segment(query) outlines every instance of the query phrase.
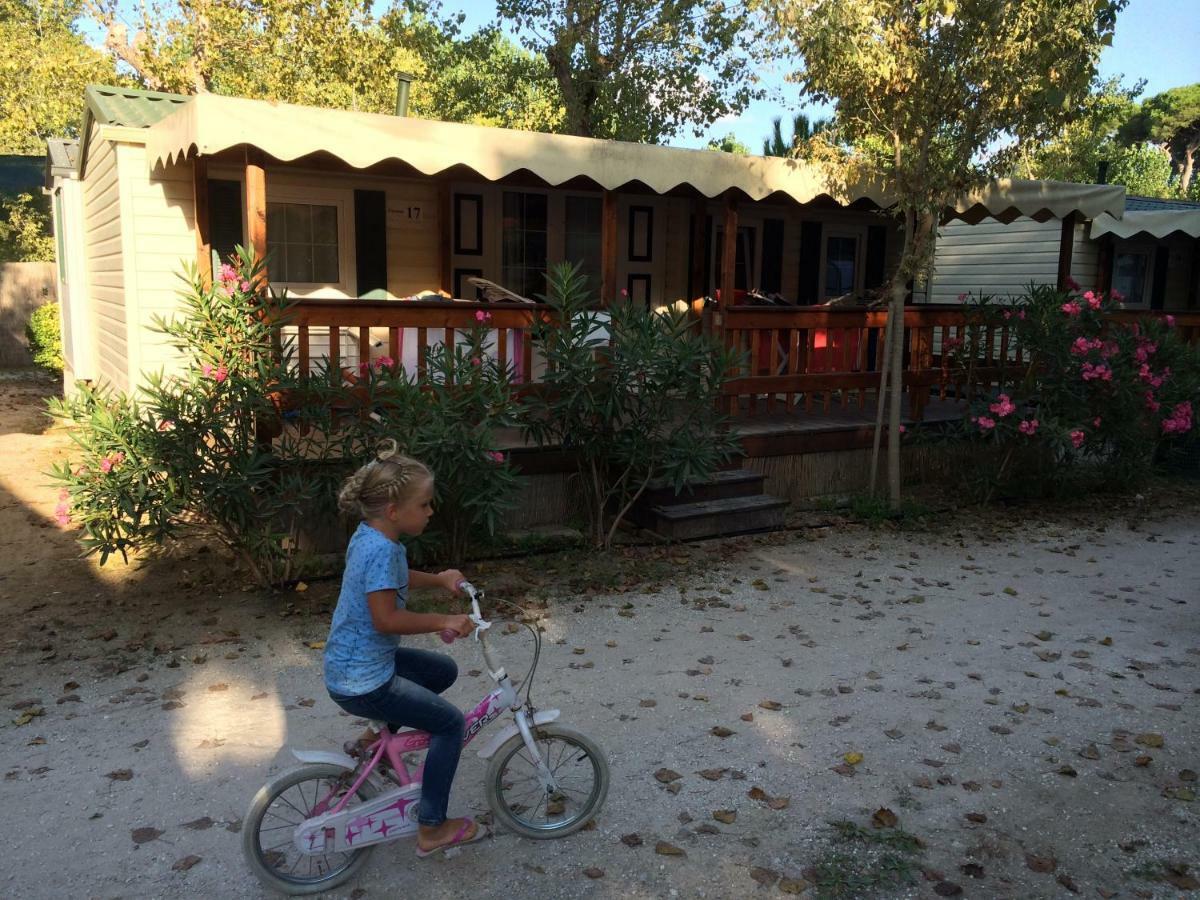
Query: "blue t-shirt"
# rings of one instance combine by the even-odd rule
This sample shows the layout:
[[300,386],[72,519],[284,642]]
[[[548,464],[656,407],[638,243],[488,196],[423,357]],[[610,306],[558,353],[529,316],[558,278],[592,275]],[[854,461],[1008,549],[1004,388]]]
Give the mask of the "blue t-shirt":
[[359,525],[349,542],[342,584],[324,654],[324,675],[327,688],[335,693],[352,696],[368,693],[389,681],[395,673],[394,653],[400,641],[398,635],[384,634],[375,629],[366,596],[371,592],[390,589],[397,590],[396,608],[405,607],[408,584],[408,570],[405,547],[389,538],[364,522]]

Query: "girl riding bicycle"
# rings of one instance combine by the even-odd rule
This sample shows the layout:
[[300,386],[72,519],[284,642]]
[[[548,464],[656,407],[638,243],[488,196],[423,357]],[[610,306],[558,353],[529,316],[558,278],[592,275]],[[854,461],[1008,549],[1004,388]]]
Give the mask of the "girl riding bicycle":
[[[347,479],[338,496],[339,509],[361,520],[347,547],[345,572],[324,655],[324,679],[330,697],[349,714],[386,722],[392,732],[405,725],[431,733],[425,765],[419,810],[418,857],[472,841],[483,835],[472,818],[446,819],[450,791],[464,739],[464,715],[440,695],[457,679],[457,665],[448,655],[399,645],[399,636],[450,631],[465,637],[474,628],[468,616],[409,612],[405,607],[409,587],[442,587],[455,594],[464,576],[455,569],[432,574],[409,569],[401,535],[421,535],[433,513],[434,476],[423,463],[397,453],[396,442],[388,441],[373,460]],[[370,729],[357,740],[359,751],[377,738]]]

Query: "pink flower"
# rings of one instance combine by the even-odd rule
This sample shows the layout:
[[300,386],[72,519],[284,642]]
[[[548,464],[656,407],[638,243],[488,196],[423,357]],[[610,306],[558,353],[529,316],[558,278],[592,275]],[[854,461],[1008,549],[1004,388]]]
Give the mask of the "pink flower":
[[1152,391],[1146,391],[1144,395],[1144,403],[1147,409],[1152,412],[1158,412],[1160,405],[1156,400]]
[[905,425],[900,425],[899,428],[899,432],[902,434],[906,433],[907,429]]
[[360,375],[365,376],[369,374],[371,368],[370,363],[366,362],[361,362],[358,366],[358,370]]
[[57,510],[55,514],[55,520],[60,527],[67,527],[71,521],[71,517],[68,510]]
[[99,465],[100,471],[106,474],[110,472],[124,461],[126,455],[122,452],[118,452],[105,456],[101,461]]
[[1007,310],[1003,312],[1003,319],[1007,321],[1011,319],[1012,315],[1013,314],[1011,310]]
[[1070,301],[1061,305],[1061,311],[1068,316],[1076,316],[1080,314],[1081,308],[1079,304],[1075,301]]
[[1170,416],[1162,422],[1163,433],[1168,434],[1176,433],[1181,434],[1191,430],[1193,423],[1193,409],[1190,401],[1185,401],[1178,404],[1173,408]]
[[223,282],[236,282],[238,277],[234,268],[227,263],[221,265],[219,278]]
[[214,380],[218,383],[225,381],[228,375],[228,369],[222,364],[213,374]]
[[1079,449],[1085,441],[1086,437],[1085,433],[1081,430],[1077,429],[1071,431],[1069,436],[1075,449]]
[[1018,311],[1018,319],[1024,321],[1026,318],[1026,311],[1023,309]]
[[1102,421],[1101,417],[1096,417],[1093,421],[1093,426],[1098,429],[1101,425]]
[[1034,435],[1039,427],[1039,423],[1037,419],[1024,420],[1019,424],[1018,429],[1021,433],[1030,436]]
[[1075,292],[1079,292],[1081,285],[1071,277],[1069,275],[1066,281],[1066,286],[1070,291]]
[[1118,291],[1114,289],[1110,291],[1110,297],[1113,302],[1120,303],[1125,299],[1125,295]]
[[243,279],[240,283],[239,287],[241,291],[245,292],[250,290],[250,281]]
[[1112,371],[1106,364],[1098,364],[1084,363],[1081,368],[1081,376],[1084,381],[1099,380],[1108,381],[1112,381]]
[[214,369],[212,365],[208,363],[204,363],[201,367],[202,374],[206,377],[212,377]]
[[482,361],[480,357],[471,357],[471,364],[477,367],[481,365]]
[[173,420],[165,419],[158,424],[157,429],[159,432],[163,432],[171,430],[176,426]]
[[68,488],[61,488],[57,498],[61,502],[67,501],[70,495]]
[[1176,320],[1173,315],[1168,314],[1164,318],[1167,327],[1171,328],[1175,326]]
[[1139,378],[1150,385],[1154,389],[1161,387],[1164,382],[1170,377],[1171,371],[1170,367],[1165,367],[1160,375],[1155,375],[1148,363],[1143,363],[1139,369]]
[[1082,336],[1078,336],[1072,344],[1070,351],[1073,355],[1085,355],[1093,349],[1098,348],[1102,343],[1098,340],[1094,341]]
[[622,288],[620,292],[621,296],[623,297],[627,297],[628,295],[628,290],[624,288]]
[[1144,364],[1148,362],[1148,358],[1156,352],[1158,348],[1157,344],[1153,342],[1145,340],[1140,340],[1135,352],[1135,358],[1138,363]]
[[1099,309],[1102,303],[1102,298],[1098,296],[1092,291],[1088,291],[1083,294],[1083,298],[1091,309],[1095,310]]
[[959,303],[963,303],[969,295],[965,292],[958,294],[957,301]]
[[505,456],[502,452],[496,451],[489,451],[484,454],[492,461],[497,464],[503,464],[505,461]]
[[475,314],[476,321],[482,323],[491,321],[492,317],[491,313],[479,309]]
[[379,358],[375,361],[375,365],[381,369],[392,367],[395,363],[395,360],[391,357],[386,355]]
[[981,432],[986,433],[994,428],[996,424],[995,420],[985,416],[981,416],[972,420],[979,426]]
[[1009,415],[1015,411],[1016,407],[1006,394],[1000,394],[996,403],[991,404],[989,408],[991,412],[995,413],[999,418],[1003,418]]

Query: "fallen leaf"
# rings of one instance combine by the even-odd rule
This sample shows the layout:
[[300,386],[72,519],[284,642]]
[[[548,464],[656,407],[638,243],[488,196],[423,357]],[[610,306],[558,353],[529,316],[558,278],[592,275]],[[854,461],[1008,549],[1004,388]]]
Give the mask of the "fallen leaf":
[[118,769],[106,774],[106,777],[113,781],[117,781],[126,782],[131,780],[133,776],[132,770],[128,769]]
[[326,645],[326,640],[317,640],[315,641],[311,641],[305,642],[305,646],[313,650],[323,650]]
[[679,779],[683,777],[679,773],[669,769],[661,768],[654,773],[654,777],[661,783],[666,784]]
[[1056,878],[1056,881],[1062,886],[1072,893],[1079,893],[1079,887],[1067,873],[1059,873]]
[[305,698],[297,701],[298,706],[309,708],[313,707],[316,702],[314,698]]
[[1146,733],[1138,735],[1135,739],[1135,743],[1144,746],[1152,748],[1162,748],[1164,745],[1164,739],[1162,735],[1157,733]]
[[880,808],[872,815],[872,825],[876,828],[892,828],[896,826],[898,822],[898,818],[894,812],[886,808]]
[[604,877],[605,873],[603,869],[596,867],[588,867],[583,870],[583,874],[590,879],[598,879]]
[[1043,857],[1032,854],[1026,854],[1026,863],[1028,868],[1033,871],[1043,874],[1053,872],[1057,865],[1057,861],[1051,857]]
[[207,816],[202,817],[183,824],[180,826],[192,830],[206,830],[214,825],[214,820]]
[[643,840],[638,833],[632,833],[621,836],[620,841],[628,847],[632,848],[640,846],[643,844]]
[[766,803],[770,809],[777,811],[787,808],[790,804],[790,797],[779,796],[777,797],[769,798]]
[[984,813],[971,812],[964,815],[966,819],[974,824],[982,824],[987,822],[987,817]]
[[652,708],[656,707],[657,703],[654,699],[644,699],[639,702],[639,706],[643,708]]
[[727,825],[731,825],[736,821],[737,815],[736,810],[713,810],[712,817],[716,820]]
[[761,885],[766,886],[774,884],[780,877],[779,873],[773,870],[761,867],[751,867],[750,872],[751,878]]
[[854,766],[860,764],[864,758],[860,752],[854,751],[849,751],[843,755],[843,759],[847,765]]
[[163,834],[164,832],[152,827],[142,827],[131,830],[131,838],[135,844],[143,844],[155,840]]
[[726,738],[736,733],[734,731],[723,726],[714,726],[709,733],[720,738]]
[[171,866],[172,870],[181,872],[189,870],[203,859],[199,856],[193,855],[189,855],[177,861]]
[[783,708],[781,703],[773,700],[761,700],[758,705],[760,708],[771,711],[777,711]]
[[717,781],[721,779],[728,770],[724,768],[718,769],[708,769],[699,771],[698,774],[703,778],[710,781]]
[[686,852],[682,849],[665,841],[657,841],[655,848],[655,854],[667,856],[686,856]]
[[808,882],[802,879],[782,878],[777,886],[782,893],[797,895],[806,891],[809,886]]

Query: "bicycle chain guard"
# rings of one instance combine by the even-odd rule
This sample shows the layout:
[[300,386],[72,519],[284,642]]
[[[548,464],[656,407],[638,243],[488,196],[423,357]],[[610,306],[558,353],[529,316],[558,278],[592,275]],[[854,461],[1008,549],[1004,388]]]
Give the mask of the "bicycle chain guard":
[[421,791],[420,782],[389,790],[363,803],[308,819],[296,827],[293,840],[297,848],[303,855],[318,855],[334,852],[350,852],[367,846],[392,840],[416,832],[418,825],[418,809]]

